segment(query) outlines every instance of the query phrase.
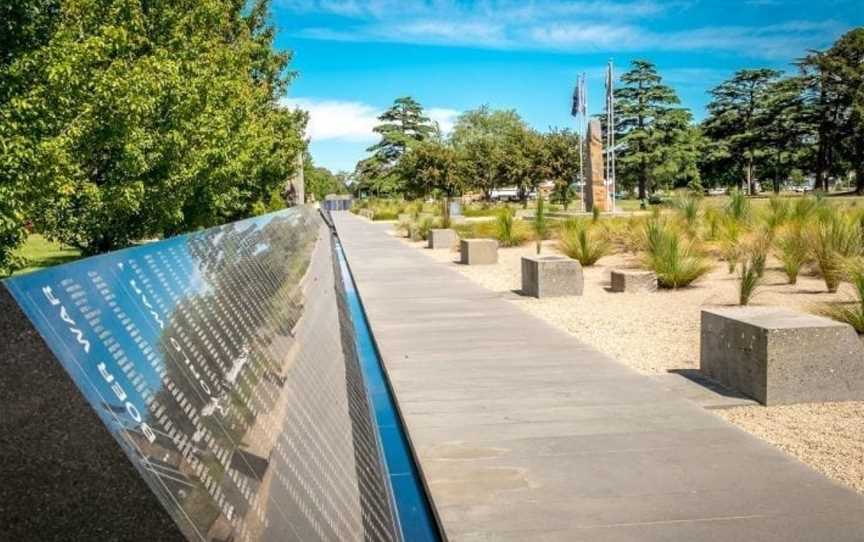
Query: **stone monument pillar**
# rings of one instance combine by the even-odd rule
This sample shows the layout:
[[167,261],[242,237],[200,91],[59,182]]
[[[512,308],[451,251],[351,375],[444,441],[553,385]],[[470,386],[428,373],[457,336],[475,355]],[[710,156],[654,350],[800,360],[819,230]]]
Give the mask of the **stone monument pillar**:
[[287,206],[301,205],[305,203],[305,199],[304,160],[304,154],[302,150],[297,155],[295,166],[297,170],[292,178],[288,182],[285,187],[285,197]]
[[586,166],[584,191],[585,197],[585,209],[590,212],[594,206],[603,211],[609,211],[608,195],[604,179],[604,163],[601,125],[598,119],[592,119],[588,125],[588,132],[586,138]]

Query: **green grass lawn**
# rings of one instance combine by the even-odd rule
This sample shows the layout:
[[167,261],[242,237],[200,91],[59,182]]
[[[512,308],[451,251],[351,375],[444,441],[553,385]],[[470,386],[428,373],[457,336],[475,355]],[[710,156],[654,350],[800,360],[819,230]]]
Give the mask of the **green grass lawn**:
[[27,239],[23,246],[19,249],[18,254],[26,260],[25,267],[16,271],[13,275],[28,273],[40,269],[68,262],[77,259],[81,257],[80,251],[46,239],[42,235],[36,234],[32,234]]

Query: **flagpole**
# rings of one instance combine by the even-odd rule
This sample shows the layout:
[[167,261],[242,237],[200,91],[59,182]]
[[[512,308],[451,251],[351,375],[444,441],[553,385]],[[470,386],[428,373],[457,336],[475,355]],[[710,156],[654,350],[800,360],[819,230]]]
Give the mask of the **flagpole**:
[[585,72],[583,72],[581,82],[581,109],[580,144],[580,154],[581,194],[581,205],[583,213],[587,211],[585,200],[585,169],[584,158],[581,157],[587,149],[583,147],[589,143],[587,140],[587,118],[588,104],[587,77]]
[[608,64],[607,87],[607,123],[608,149],[607,153],[608,173],[608,183],[611,190],[610,197],[611,207],[611,211],[615,213],[616,197],[616,177],[615,164],[616,160],[615,145],[615,111],[614,88],[614,65],[611,58]]

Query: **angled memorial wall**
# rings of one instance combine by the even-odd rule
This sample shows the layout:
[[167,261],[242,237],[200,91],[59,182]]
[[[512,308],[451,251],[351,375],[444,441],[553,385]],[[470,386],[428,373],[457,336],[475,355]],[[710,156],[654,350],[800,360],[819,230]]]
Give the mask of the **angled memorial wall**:
[[5,338],[0,348],[0,520],[4,530],[0,538],[14,540],[190,540],[194,541],[399,540],[387,473],[363,383],[330,230],[314,209],[300,207],[7,279],[0,291],[0,330]]

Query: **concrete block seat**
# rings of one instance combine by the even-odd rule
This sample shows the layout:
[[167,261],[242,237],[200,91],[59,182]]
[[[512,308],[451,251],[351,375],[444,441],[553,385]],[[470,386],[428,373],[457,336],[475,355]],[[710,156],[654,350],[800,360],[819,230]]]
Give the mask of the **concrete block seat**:
[[522,292],[525,295],[540,298],[545,297],[582,295],[584,282],[581,264],[576,260],[562,256],[529,256],[521,258]]
[[703,309],[701,319],[701,340],[700,369],[705,375],[766,405],[791,404],[795,403],[854,400],[864,400],[864,348],[856,332],[851,326],[822,317],[774,307],[737,307],[733,308]]
[[497,263],[498,258],[497,254],[498,246],[498,242],[491,239],[464,239],[460,241],[460,247],[461,263],[467,265],[485,265]]
[[613,270],[611,273],[611,292],[627,292],[656,291],[658,286],[656,274],[650,271],[634,270]]
[[453,248],[458,244],[459,238],[455,231],[451,229],[431,229],[428,236],[428,248],[433,249],[449,249]]

